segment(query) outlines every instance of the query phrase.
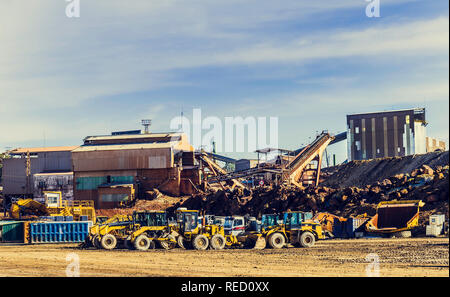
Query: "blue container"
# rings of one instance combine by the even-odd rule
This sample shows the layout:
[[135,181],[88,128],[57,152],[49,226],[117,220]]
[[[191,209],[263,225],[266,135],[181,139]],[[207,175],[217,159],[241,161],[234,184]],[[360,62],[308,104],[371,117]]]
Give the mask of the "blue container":
[[80,221],[84,221],[82,222],[86,221],[89,221],[89,217],[87,216],[80,216]]
[[54,217],[56,222],[64,222],[65,220],[64,221],[64,216],[56,216]]
[[76,243],[83,242],[89,234],[89,229],[92,225],[92,222],[41,222],[37,223],[30,223],[29,229],[29,233],[30,239],[29,243]]
[[64,219],[65,221],[69,221],[72,222],[73,220],[73,216],[65,216]]

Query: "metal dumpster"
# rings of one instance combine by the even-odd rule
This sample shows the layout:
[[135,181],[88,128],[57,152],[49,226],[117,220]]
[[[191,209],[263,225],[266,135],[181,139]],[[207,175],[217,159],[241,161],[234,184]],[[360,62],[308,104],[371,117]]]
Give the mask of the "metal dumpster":
[[0,221],[0,242],[11,243],[23,243],[24,241],[24,223],[20,221]]
[[37,222],[29,223],[28,230],[28,243],[32,244],[35,243],[76,243],[83,242],[89,234],[89,229],[92,225],[91,221],[86,222]]
[[366,225],[366,231],[370,233],[379,233],[388,234],[397,233],[405,231],[409,231],[418,226],[419,214],[419,209],[425,205],[425,203],[419,200],[412,201],[408,200],[406,201],[397,201],[381,202],[378,206],[377,213]]

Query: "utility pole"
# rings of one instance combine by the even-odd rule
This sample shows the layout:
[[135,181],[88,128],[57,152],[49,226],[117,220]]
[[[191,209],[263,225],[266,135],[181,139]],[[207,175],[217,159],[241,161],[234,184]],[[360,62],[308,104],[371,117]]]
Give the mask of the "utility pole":
[[31,168],[31,164],[30,155],[29,151],[27,151],[26,160],[26,194],[27,196],[30,192],[30,184]]

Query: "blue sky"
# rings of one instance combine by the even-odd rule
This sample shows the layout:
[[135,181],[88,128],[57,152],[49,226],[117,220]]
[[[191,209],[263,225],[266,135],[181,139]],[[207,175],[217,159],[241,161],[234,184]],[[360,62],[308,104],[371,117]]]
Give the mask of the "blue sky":
[[[275,116],[279,117],[279,147],[296,149],[318,131],[326,129],[337,133],[345,130],[345,114],[426,106],[429,123],[427,134],[449,142],[449,68],[449,13],[448,0],[381,0],[381,18],[366,18],[364,0],[323,1],[281,0],[214,1],[202,0],[135,0],[126,2],[117,0],[80,0],[81,18],[67,18],[65,14],[66,1],[60,0],[2,0],[0,12],[0,152],[9,147],[76,145],[87,135],[106,134],[117,130],[140,129],[140,119],[152,118],[152,131],[169,131],[169,120],[183,112],[190,117],[193,108],[201,108],[204,116]],[[338,161],[344,161],[346,150],[344,144],[330,149],[338,154]]]

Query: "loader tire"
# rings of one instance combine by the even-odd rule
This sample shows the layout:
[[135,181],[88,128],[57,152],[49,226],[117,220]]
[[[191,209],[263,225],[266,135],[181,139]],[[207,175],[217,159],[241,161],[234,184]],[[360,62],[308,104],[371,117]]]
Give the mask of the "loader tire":
[[102,237],[101,242],[100,241],[102,248],[103,248],[107,250],[113,250],[117,245],[117,240],[115,236],[111,234],[106,234],[106,235]]
[[209,241],[207,237],[203,235],[198,235],[194,238],[193,243],[193,247],[197,250],[205,250],[207,249],[209,245]]
[[299,239],[299,243],[301,247],[308,248],[314,246],[315,242],[315,235],[310,232],[303,232],[300,237]]
[[283,234],[277,232],[269,236],[268,241],[270,247],[274,249],[279,249],[283,248],[286,242],[285,238],[283,235]]
[[210,243],[211,248],[216,250],[220,250],[224,249],[226,244],[226,240],[224,236],[220,234],[216,234],[211,238]]
[[143,235],[140,235],[135,239],[134,244],[135,249],[141,251],[145,251],[149,249],[151,245],[152,241],[144,234],[141,234]]
[[169,239],[169,241],[159,241],[159,245],[162,246],[160,247],[166,250],[170,250],[175,248],[177,244],[175,242],[171,241],[170,240],[175,240],[175,238],[173,236],[169,235],[166,237]]
[[102,247],[100,243],[100,237],[101,236],[98,235],[94,236],[94,237],[92,241],[93,246],[98,249],[101,249]]

